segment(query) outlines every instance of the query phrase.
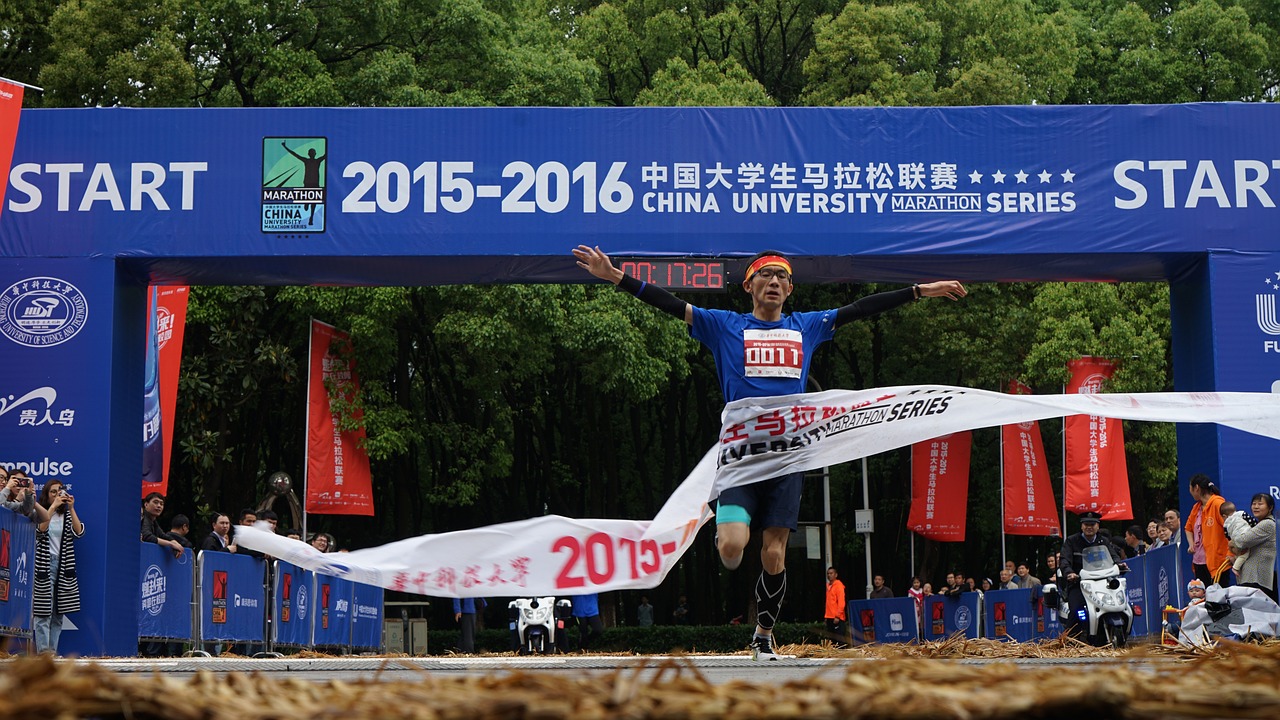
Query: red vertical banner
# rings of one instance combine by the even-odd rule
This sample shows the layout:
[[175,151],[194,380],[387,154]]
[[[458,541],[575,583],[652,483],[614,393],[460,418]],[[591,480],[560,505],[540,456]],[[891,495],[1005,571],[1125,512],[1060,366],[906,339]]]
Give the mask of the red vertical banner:
[[[1093,416],[1077,415],[1065,418],[1065,508],[1077,514],[1088,511],[1099,512],[1106,520],[1133,519],[1121,420]],[[1091,394],[1101,392],[1101,385],[1115,372],[1115,363],[1105,358],[1083,357],[1067,363],[1072,375],[1065,393]]]
[[[170,472],[175,422],[176,404],[189,293],[189,288],[185,286],[152,287],[148,295],[148,365],[144,390],[144,469],[142,487],[142,497],[153,491],[166,495]],[[159,458],[159,474],[150,467],[155,461],[151,457]],[[156,443],[158,447],[153,448],[150,443]],[[155,415],[157,409],[159,413],[158,420]]]
[[[1002,425],[1003,493],[1004,530],[1007,534],[1039,536],[1061,536],[1060,523],[1047,466],[1044,448],[1038,422]],[[1015,380],[1010,382],[1009,394],[1031,394],[1030,388]]]
[[[374,515],[369,459],[361,443],[365,436],[363,428],[352,431],[340,431],[338,411],[332,407],[331,396],[350,402],[358,395],[359,388],[348,335],[327,324],[312,319],[309,368],[307,483],[305,505],[306,512],[322,514]],[[360,418],[363,414],[357,409],[353,417]]]
[[24,94],[24,87],[0,80],[0,209],[4,205],[3,201],[7,188],[7,184],[19,125],[20,115]]
[[925,538],[938,541],[962,542],[965,538],[968,489],[972,435],[970,431],[962,431],[912,445],[912,498],[907,526],[911,531]]

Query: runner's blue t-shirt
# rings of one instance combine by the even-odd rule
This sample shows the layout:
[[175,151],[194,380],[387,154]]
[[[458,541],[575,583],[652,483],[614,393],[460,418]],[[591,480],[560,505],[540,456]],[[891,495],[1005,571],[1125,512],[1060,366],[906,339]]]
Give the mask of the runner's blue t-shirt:
[[834,337],[836,310],[785,314],[778,322],[761,321],[752,314],[694,307],[691,336],[702,343],[712,352],[726,403],[749,397],[767,397],[808,392],[807,379],[812,355],[818,346]]

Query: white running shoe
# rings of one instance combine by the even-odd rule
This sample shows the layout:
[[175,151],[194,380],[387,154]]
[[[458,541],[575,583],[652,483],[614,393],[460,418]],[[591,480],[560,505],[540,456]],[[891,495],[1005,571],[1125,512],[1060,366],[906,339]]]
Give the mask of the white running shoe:
[[779,656],[774,649],[771,636],[764,636],[754,635],[749,646],[752,651],[752,659],[755,661],[779,661]]

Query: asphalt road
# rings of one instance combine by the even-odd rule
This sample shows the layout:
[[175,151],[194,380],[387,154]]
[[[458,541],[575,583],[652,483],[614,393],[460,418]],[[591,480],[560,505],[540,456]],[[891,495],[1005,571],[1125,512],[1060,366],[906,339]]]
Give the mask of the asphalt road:
[[[392,657],[233,659],[223,658],[125,659],[77,660],[73,662],[91,662],[120,673],[159,673],[169,677],[189,676],[203,670],[217,674],[234,673],[257,673],[276,678],[289,677],[321,682],[334,679],[346,681],[374,679],[390,681],[410,681],[426,673],[433,675],[479,676],[512,672],[576,673],[586,675],[608,674],[617,671],[640,672],[642,677],[651,676],[663,667],[674,667],[696,672],[716,684],[745,678],[757,682],[783,682],[827,675],[841,678],[850,666],[879,661],[875,659],[823,658],[793,658],[770,662],[756,662],[746,655],[714,656],[590,656],[525,657]],[[1173,660],[1151,657],[1139,659],[1091,658],[1073,659],[998,659],[1016,668],[1068,667],[1080,670],[1123,665],[1140,670],[1152,670]],[[970,664],[987,664],[998,660],[966,659],[949,661]]]

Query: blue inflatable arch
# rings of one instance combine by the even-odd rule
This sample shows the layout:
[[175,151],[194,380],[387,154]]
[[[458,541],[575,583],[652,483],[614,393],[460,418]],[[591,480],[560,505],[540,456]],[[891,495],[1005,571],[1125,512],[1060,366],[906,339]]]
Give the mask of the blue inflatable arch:
[[[85,654],[132,655],[136,648],[136,613],[144,290],[146,283],[407,285],[587,281],[567,251],[577,243],[600,244],[616,256],[723,258],[748,255],[765,246],[793,254],[806,281],[918,281],[943,275],[969,281],[1047,280],[1170,281],[1172,292],[1176,387],[1182,391],[1271,391],[1280,378],[1280,209],[1280,105],[1204,104],[1176,106],[895,109],[118,109],[30,110],[23,113],[0,224],[0,360],[6,370],[0,397],[0,459],[31,459],[74,486],[88,534],[81,546],[82,630],[64,635],[64,649]],[[1180,467],[1221,477],[1224,493],[1238,502],[1270,483],[1271,441],[1214,426],[1178,429]]]

